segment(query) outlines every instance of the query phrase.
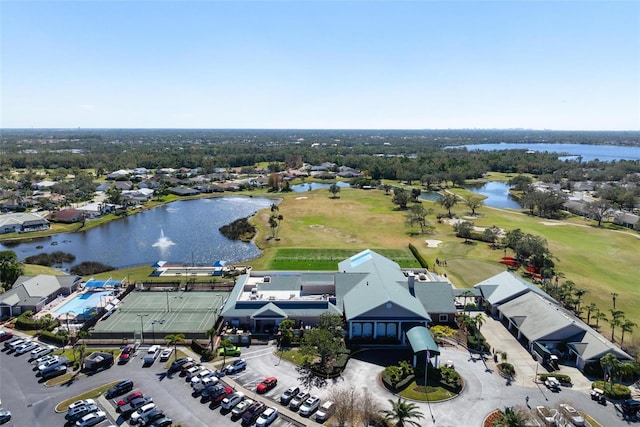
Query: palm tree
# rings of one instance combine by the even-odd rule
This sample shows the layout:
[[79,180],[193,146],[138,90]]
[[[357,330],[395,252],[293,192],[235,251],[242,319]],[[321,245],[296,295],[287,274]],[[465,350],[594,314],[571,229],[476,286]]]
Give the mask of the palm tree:
[[594,313],[597,311],[597,307],[595,303],[590,303],[590,304],[586,306],[587,314],[587,325],[589,325],[592,312]]
[[278,236],[279,228],[283,219],[283,215],[279,214],[276,219],[277,219],[277,227],[275,233],[275,237],[279,242],[280,238]]
[[586,289],[582,288],[578,288],[574,290],[574,295],[577,297],[574,301],[576,304],[575,312],[579,315],[580,311],[580,305],[582,301],[582,296],[588,292]]
[[611,341],[615,343],[614,330],[615,332],[615,327],[620,326],[623,324],[622,319],[624,315],[624,311],[617,309],[610,309],[611,317],[612,318],[608,321],[611,327]]
[[481,350],[480,335],[480,330],[481,326],[485,323],[485,319],[481,313],[478,313],[473,319],[475,323],[477,330],[477,334],[478,350]]
[[81,371],[84,365],[84,357],[86,350],[86,345],[82,344],[83,345],[78,346],[76,350],[78,353],[79,364],[79,368]]
[[616,356],[612,353],[608,353],[600,359],[600,363],[603,370],[605,374],[605,382],[608,378],[611,384],[611,389],[613,386],[613,379],[618,370],[620,363]]
[[173,345],[174,347],[174,360],[178,359],[177,358],[177,344],[180,343],[180,344],[184,343],[185,339],[185,335],[181,333],[176,333],[178,334],[172,334],[166,335],[164,339],[169,346]]
[[636,323],[628,319],[625,319],[620,325],[622,332],[620,346],[623,347],[624,337],[625,332],[627,332],[632,333],[633,329],[638,325]]
[[392,406],[392,410],[381,410],[382,414],[385,416],[385,420],[392,422],[393,427],[401,427],[410,426],[421,427],[421,423],[411,420],[414,419],[418,420],[425,418],[423,414],[418,411],[418,407],[417,405],[398,398],[399,399],[395,402],[391,399],[388,400]]
[[205,332],[207,337],[210,339],[210,346],[211,350],[213,350],[214,344],[213,345],[213,340],[217,332],[216,328],[214,327],[212,327]]
[[504,411],[500,411],[500,416],[494,421],[493,426],[496,427],[526,427],[526,419],[524,415],[519,411],[517,411],[510,407],[506,407]]
[[[224,349],[231,347],[233,347],[233,343],[227,338],[220,340],[220,347]],[[222,367],[224,368],[226,364],[226,351],[224,351],[223,354],[223,362]]]
[[604,320],[606,322],[608,321],[607,318],[606,314],[597,309],[595,315],[594,313],[594,317],[596,320],[596,329],[599,329],[599,322],[600,320]]

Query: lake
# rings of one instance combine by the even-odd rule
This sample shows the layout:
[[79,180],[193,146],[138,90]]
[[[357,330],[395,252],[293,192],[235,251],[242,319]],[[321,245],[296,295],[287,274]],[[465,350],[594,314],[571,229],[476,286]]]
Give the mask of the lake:
[[[328,189],[333,183],[328,183],[311,182],[307,183],[297,184],[291,186],[292,191],[297,193],[316,190],[319,189]],[[350,184],[346,182],[342,181],[335,182],[338,187],[345,188],[350,188]]]
[[145,264],[150,265],[159,260],[164,260],[175,263],[213,264],[217,259],[235,263],[249,260],[259,257],[261,253],[255,244],[229,240],[220,234],[218,228],[237,219],[254,215],[259,210],[268,208],[275,202],[267,198],[233,197],[215,198],[173,202],[144,212],[111,222],[83,232],[61,234],[17,244],[8,243],[0,244],[0,250],[13,250],[21,260],[28,256],[46,252],[61,251],[70,253],[76,256],[74,265],[84,261],[97,261],[118,268],[134,265]]
[[589,161],[598,159],[602,161],[624,160],[640,160],[640,147],[636,146],[626,146],[606,145],[550,143],[492,143],[488,144],[473,144],[457,146],[448,146],[447,149],[466,148],[469,150],[486,150],[486,151],[515,149],[524,150],[531,150],[541,152],[551,152],[565,154],[558,157],[563,160],[570,159],[577,159],[580,155],[583,161]]
[[[487,197],[483,199],[484,205],[497,208],[521,209],[520,204],[509,194],[509,186],[506,182],[491,181],[484,184],[472,185],[466,185],[465,188],[477,194]],[[420,199],[433,201],[437,202],[441,199],[441,195],[436,192],[431,191],[427,192],[421,192]]]

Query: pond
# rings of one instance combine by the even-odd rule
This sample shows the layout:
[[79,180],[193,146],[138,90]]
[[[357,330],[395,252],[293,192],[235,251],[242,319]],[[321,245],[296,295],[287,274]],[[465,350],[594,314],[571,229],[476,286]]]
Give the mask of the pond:
[[350,184],[342,181],[338,181],[334,183],[326,183],[312,182],[293,185],[290,187],[293,191],[297,193],[316,190],[319,189],[328,189],[331,185],[335,184],[339,187],[344,188],[349,188]]
[[[107,223],[84,232],[61,234],[17,244],[8,243],[0,244],[0,250],[13,250],[21,260],[28,256],[46,252],[62,251],[73,254],[76,258],[72,265],[85,261],[97,261],[118,268],[134,265],[151,264],[159,260],[164,260],[174,263],[204,264],[210,265],[217,260],[223,260],[234,263],[250,260],[259,257],[261,252],[255,244],[229,240],[220,234],[219,227],[240,218],[251,216],[261,209],[269,208],[275,201],[267,198],[235,197],[215,198],[173,202],[141,213]],[[63,264],[63,268],[69,268],[71,264]]]
[[[474,185],[467,185],[465,188],[475,193],[487,197],[483,200],[484,205],[497,208],[521,209],[520,204],[509,194],[509,185],[503,182],[495,181],[491,181],[484,184]],[[437,202],[441,199],[441,195],[437,192],[430,191],[426,192],[423,191],[420,196],[420,199],[428,200]]]

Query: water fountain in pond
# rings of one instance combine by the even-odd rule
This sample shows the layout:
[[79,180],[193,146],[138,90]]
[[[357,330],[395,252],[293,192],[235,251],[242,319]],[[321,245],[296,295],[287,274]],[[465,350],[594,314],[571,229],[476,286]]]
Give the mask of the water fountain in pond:
[[151,246],[156,247],[158,247],[162,249],[165,249],[170,247],[171,246],[175,245],[176,244],[164,235],[163,229],[161,229],[161,233],[160,238]]

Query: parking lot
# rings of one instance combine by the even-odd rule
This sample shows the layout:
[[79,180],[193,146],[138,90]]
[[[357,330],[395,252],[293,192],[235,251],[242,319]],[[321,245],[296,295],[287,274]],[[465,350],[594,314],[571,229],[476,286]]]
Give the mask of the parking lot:
[[[110,368],[92,375],[82,375],[65,385],[46,388],[40,378],[35,376],[32,365],[27,361],[28,355],[16,356],[3,350],[0,354],[0,397],[3,408],[12,411],[12,420],[3,426],[33,426],[72,425],[65,420],[65,413],[56,413],[54,409],[58,403],[84,392],[107,383],[127,378],[134,380],[134,388],[153,398],[154,403],[178,424],[190,427],[211,425],[222,426],[240,426],[240,420],[232,420],[230,414],[222,414],[219,406],[212,408],[209,403],[201,403],[199,398],[192,397],[190,384],[177,374],[168,375],[164,363],[158,360],[150,366],[145,367],[142,359],[147,349],[143,345],[128,363],[121,365],[115,364]],[[273,389],[263,395],[256,394],[255,387],[265,377],[252,369],[249,362],[249,367],[236,375],[230,376],[254,393],[246,396],[250,398],[260,398],[269,406],[281,407],[275,404],[283,390],[292,384],[280,383]],[[101,410],[105,410],[108,418],[97,425],[104,427],[111,425],[127,425],[126,418],[119,416],[115,411],[115,401],[119,399],[108,400],[103,397],[95,400]],[[257,358],[266,353],[272,353],[273,347],[255,347],[244,351],[247,358]],[[300,425],[288,421],[285,416],[280,416],[271,425],[277,427],[285,427]]]

